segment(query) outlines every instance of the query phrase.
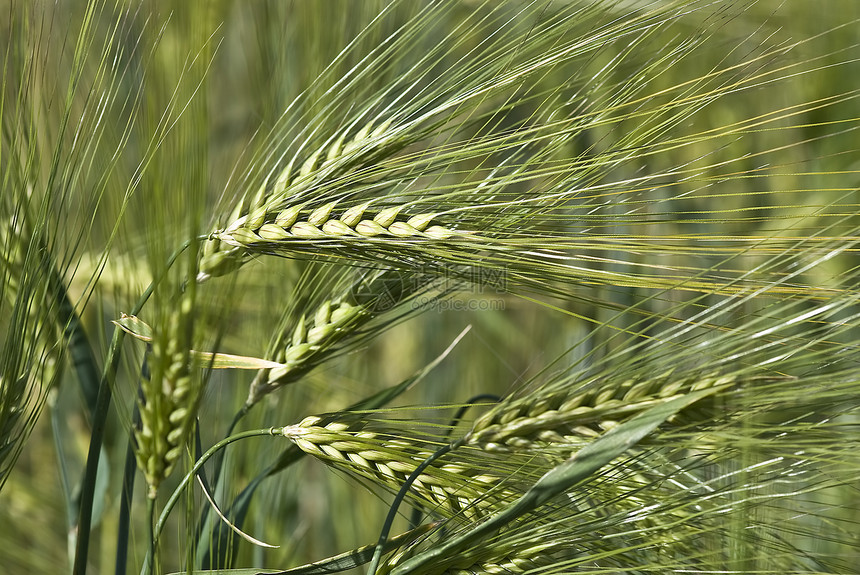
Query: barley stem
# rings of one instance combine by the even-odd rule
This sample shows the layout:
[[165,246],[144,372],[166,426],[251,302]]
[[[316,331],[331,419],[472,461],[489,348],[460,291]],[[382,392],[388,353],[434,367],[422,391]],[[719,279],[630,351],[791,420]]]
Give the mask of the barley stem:
[[155,526],[154,526],[156,511],[156,502],[154,497],[147,497],[147,512],[148,528],[149,546],[147,556],[152,559],[147,561],[144,567],[146,575],[153,575],[157,557],[157,539],[155,535]]
[[376,545],[372,559],[368,569],[368,575],[376,575],[377,569],[388,540],[389,533],[397,514],[400,504],[422,472],[438,459],[459,446],[459,442],[456,442],[442,447],[424,460],[407,478],[401,487],[391,505]]
[[[216,443],[198,458],[173,492],[161,512],[155,526],[153,540],[157,541],[161,534],[168,516],[179,500],[182,493],[194,479],[209,459],[230,444],[247,438],[265,436],[281,436],[284,428],[271,427],[244,431],[234,434]],[[146,563],[150,561],[152,557],[148,556]]]

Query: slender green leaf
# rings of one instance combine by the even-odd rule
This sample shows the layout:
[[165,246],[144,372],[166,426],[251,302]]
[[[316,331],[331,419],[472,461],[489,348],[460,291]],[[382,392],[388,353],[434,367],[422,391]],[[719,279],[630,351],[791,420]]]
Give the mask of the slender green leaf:
[[525,494],[512,504],[477,526],[459,535],[452,537],[406,561],[392,571],[392,575],[403,575],[417,571],[431,564],[440,565],[463,549],[494,533],[519,517],[538,508],[553,498],[563,493],[625,452],[656,429],[659,425],[683,409],[707,396],[714,394],[720,388],[714,388],[691,393],[658,405],[611,430],[587,445],[568,460],[546,473]]

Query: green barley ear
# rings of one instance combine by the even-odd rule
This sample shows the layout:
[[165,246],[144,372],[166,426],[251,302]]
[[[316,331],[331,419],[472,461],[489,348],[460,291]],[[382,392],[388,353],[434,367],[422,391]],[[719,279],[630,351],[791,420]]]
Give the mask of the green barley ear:
[[742,380],[734,375],[698,374],[677,375],[671,371],[667,373],[636,377],[618,383],[608,379],[597,379],[580,385],[566,379],[545,389],[534,390],[523,397],[501,402],[477,419],[467,437],[466,443],[491,451],[508,451],[516,449],[538,449],[542,446],[568,444],[576,446],[617,426],[622,422],[656,405],[667,402],[689,393],[706,389],[725,390],[740,384]]
[[[368,422],[357,414],[337,414],[326,416],[309,416],[296,425],[283,427],[283,434],[301,450],[335,468],[367,479],[396,493],[413,471],[439,448],[435,441],[410,437],[406,430]],[[412,485],[408,496],[420,505],[437,514],[448,517],[461,516],[472,518],[480,517],[502,502],[514,499],[516,495],[505,482],[503,473],[481,467],[483,463],[467,460],[445,461],[427,467]]]
[[[260,370],[252,383],[245,404],[245,409],[249,409],[271,392],[296,381],[318,365],[346,346],[383,332],[384,325],[370,331],[366,330],[367,325],[395,307],[420,293],[431,285],[431,279],[416,274],[405,277],[395,270],[363,270],[356,274],[349,270],[346,276],[353,280],[344,287],[329,288],[331,294],[306,312],[296,307],[286,310],[267,358],[284,365],[277,368]],[[312,285],[301,284],[309,290],[320,287],[316,282]]]
[[154,330],[152,343],[147,362],[150,371],[142,377],[139,402],[140,426],[135,432],[137,462],[145,477],[150,498],[155,498],[160,484],[169,476],[181,455],[193,428],[197,409],[202,395],[202,379],[198,369],[192,368],[191,351],[194,339],[196,286],[194,281],[190,281],[176,298],[176,307],[162,319]]
[[[210,243],[218,242],[251,253],[266,249],[288,253],[308,249],[308,245],[327,243],[337,247],[361,246],[363,242],[376,242],[379,249],[388,242],[391,247],[401,247],[394,241],[433,242],[457,238],[464,239],[475,237],[474,231],[460,230],[439,225],[428,226],[437,214],[419,212],[414,214],[406,213],[403,205],[392,206],[374,212],[364,213],[357,217],[355,206],[337,214],[333,213],[334,204],[326,204],[311,211],[302,212],[301,206],[291,205],[276,213],[273,220],[266,222],[261,219],[241,220],[213,234]],[[209,257],[211,261],[206,264],[211,274],[220,260],[215,257],[218,252]]]
[[252,383],[245,405],[248,409],[269,393],[296,380],[320,361],[324,354],[351,331],[370,317],[368,310],[362,306],[354,305],[342,300],[326,300],[310,314],[300,317],[296,325],[290,330],[285,331],[279,339],[279,347],[273,359],[283,365],[281,367],[261,370]]
[[[358,221],[350,225],[349,217],[331,218],[336,202],[308,204],[309,195],[313,195],[313,184],[325,181],[335,181],[371,165],[373,160],[385,155],[392,155],[412,141],[402,135],[402,130],[393,126],[393,121],[389,119],[384,121],[371,120],[356,131],[354,127],[348,127],[324,142],[300,160],[302,149],[281,169],[270,174],[254,193],[245,196],[231,214],[227,222],[222,228],[210,235],[204,245],[198,281],[227,274],[242,266],[252,252],[246,248],[265,238],[274,242],[290,237],[310,237],[352,234]],[[306,208],[305,219],[299,219],[299,213]]]

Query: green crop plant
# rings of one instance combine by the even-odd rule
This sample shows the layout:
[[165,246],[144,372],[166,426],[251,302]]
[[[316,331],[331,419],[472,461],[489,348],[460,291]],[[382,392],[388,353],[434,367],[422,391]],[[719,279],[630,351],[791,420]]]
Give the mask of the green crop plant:
[[445,0],[136,2],[10,2],[3,4],[0,185],[0,565],[2,573],[366,573],[374,575],[625,573],[847,573],[856,570],[860,420],[860,151],[857,144],[860,125],[860,13],[854,0],[773,3],[760,0]]

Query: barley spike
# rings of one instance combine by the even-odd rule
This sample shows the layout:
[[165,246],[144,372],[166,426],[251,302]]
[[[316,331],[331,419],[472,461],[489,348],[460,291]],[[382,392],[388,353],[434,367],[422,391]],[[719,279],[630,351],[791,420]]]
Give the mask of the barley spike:
[[259,218],[249,218],[239,226],[229,227],[213,234],[210,241],[219,241],[226,245],[250,250],[284,244],[291,241],[301,241],[335,239],[347,241],[356,241],[378,237],[411,238],[430,240],[443,240],[455,237],[467,237],[473,234],[436,225],[428,226],[436,214],[417,214],[405,219],[397,219],[403,208],[399,206],[382,209],[370,218],[365,215],[368,204],[346,209],[339,218],[331,217],[335,203],[328,203],[314,209],[303,219],[298,218],[299,209],[295,206],[287,207],[265,223]]
[[475,421],[465,441],[491,451],[531,448],[536,443],[569,443],[578,444],[616,426],[622,421],[653,406],[692,391],[717,387],[730,387],[738,382],[733,376],[697,375],[679,378],[670,373],[645,379],[631,379],[614,386],[604,382],[589,388],[567,386],[500,403]]
[[[364,421],[357,418],[344,418],[328,419],[318,416],[309,416],[296,425],[284,427],[283,434],[303,451],[332,465],[371,479],[395,491],[399,489],[414,470],[434,452],[432,447],[416,445],[385,432],[369,429]],[[429,465],[412,485],[410,496],[430,505],[431,510],[450,516],[462,513],[470,517],[478,515],[499,500],[486,497],[488,490],[499,483],[500,479],[468,468],[461,464]],[[512,498],[514,493],[496,490],[496,495]]]
[[[305,207],[304,203],[294,201],[307,193],[311,183],[340,177],[363,166],[370,157],[385,149],[394,150],[405,145],[401,130],[394,128],[392,118],[381,122],[368,122],[349,139],[349,128],[313,151],[300,163],[295,155],[283,169],[267,178],[253,195],[246,196],[231,213],[226,226],[210,235],[199,263],[198,281],[229,273],[242,265],[246,257],[245,250],[264,242],[280,242],[288,239],[342,237],[349,235],[360,222],[360,216],[355,219],[355,210],[363,211],[369,204],[348,209],[340,219],[344,226],[330,223],[324,231],[319,229],[331,220],[330,215],[336,203],[331,202],[315,207],[305,220],[297,221],[298,214]],[[422,236],[422,228],[405,222],[408,228],[398,224],[394,230],[388,231],[393,219],[376,235],[387,233],[396,237]],[[424,236],[433,239],[452,236],[453,232],[438,233]],[[385,217],[392,209],[388,208],[379,213]]]
[[245,405],[249,407],[255,404],[265,395],[295,380],[313,366],[323,353],[343,337],[355,325],[370,315],[361,305],[352,305],[344,301],[335,301],[329,300],[322,303],[313,314],[302,316],[293,330],[285,345],[278,351],[273,359],[283,365],[277,368],[261,370],[251,385]]
[[183,447],[193,427],[197,406],[202,395],[201,382],[191,367],[191,352],[194,318],[194,290],[192,282],[181,297],[179,309],[168,317],[158,332],[154,333],[149,363],[150,369],[149,376],[142,378],[139,404],[140,426],[135,432],[135,456],[147,482],[149,498],[155,498],[159,486],[169,475],[182,453]]

